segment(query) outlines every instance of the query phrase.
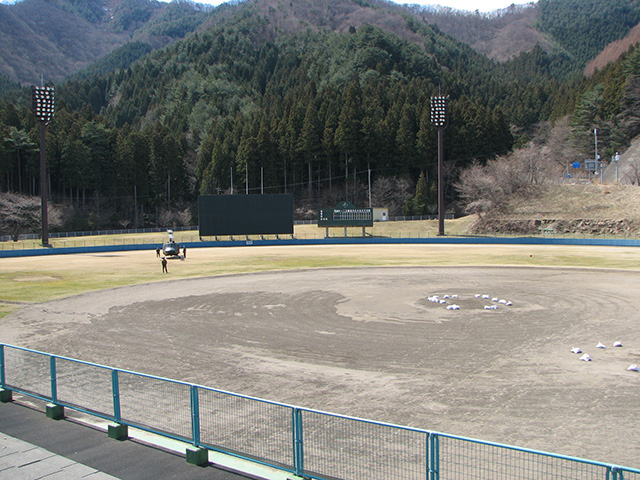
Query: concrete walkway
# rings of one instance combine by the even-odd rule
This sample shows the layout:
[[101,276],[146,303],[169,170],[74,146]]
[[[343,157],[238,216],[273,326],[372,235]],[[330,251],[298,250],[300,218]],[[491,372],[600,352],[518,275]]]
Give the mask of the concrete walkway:
[[70,459],[56,454],[40,447],[5,434],[0,434],[0,477],[9,479],[22,480],[29,480],[45,478],[50,479],[66,479],[77,480],[81,479],[96,480],[115,480],[116,478]]
[[267,479],[279,480],[297,477],[225,455],[210,452],[208,466],[200,467],[188,464],[184,455],[185,443],[170,440],[151,438],[147,433],[130,430],[130,440],[120,441],[109,438],[105,430],[68,418],[56,421],[46,417],[44,411],[23,402],[0,403],[0,479],[23,480],[45,479],[50,480],[155,480],[159,479],[188,480],[210,479],[219,480]]

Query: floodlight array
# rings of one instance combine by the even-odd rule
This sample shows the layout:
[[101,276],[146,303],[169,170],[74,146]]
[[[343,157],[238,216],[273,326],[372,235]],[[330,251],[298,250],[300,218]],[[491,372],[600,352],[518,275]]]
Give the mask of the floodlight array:
[[41,87],[32,86],[33,98],[33,107],[34,113],[37,119],[48,124],[54,116],[55,101],[54,88],[53,86]]
[[448,96],[435,96],[431,98],[431,121],[436,127],[441,128],[445,127],[447,123],[448,117],[448,110],[447,106]]

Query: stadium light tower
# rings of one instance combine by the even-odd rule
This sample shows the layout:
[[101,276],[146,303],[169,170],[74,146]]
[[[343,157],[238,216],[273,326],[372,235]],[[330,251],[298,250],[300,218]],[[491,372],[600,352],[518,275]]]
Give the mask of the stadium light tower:
[[444,228],[444,186],[443,163],[443,131],[448,123],[448,96],[439,95],[430,98],[430,103],[431,107],[430,118],[433,125],[437,128],[438,136],[438,214],[439,224],[438,235],[445,235]]
[[32,104],[35,117],[40,123],[40,182],[41,204],[42,244],[45,247],[49,247],[48,236],[48,187],[46,171],[46,127],[50,122],[54,115],[54,86],[42,87],[32,86]]

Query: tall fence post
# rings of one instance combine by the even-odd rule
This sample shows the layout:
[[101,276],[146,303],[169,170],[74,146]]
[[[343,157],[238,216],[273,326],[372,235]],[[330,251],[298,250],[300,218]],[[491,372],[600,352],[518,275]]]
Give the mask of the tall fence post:
[[428,435],[427,452],[428,480],[439,480],[439,436],[433,433],[429,433]]
[[298,408],[292,408],[292,428],[293,452],[294,474],[298,476],[303,476],[304,470],[304,459],[303,436],[302,411]]

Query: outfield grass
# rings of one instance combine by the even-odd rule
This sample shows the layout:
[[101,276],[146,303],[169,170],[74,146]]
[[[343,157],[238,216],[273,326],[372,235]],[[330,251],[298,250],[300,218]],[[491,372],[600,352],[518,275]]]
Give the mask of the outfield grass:
[[10,258],[0,259],[0,317],[8,314],[24,303],[40,302],[96,290],[146,283],[208,276],[279,270],[381,266],[511,266],[540,267],[544,266],[606,268],[632,270],[640,270],[640,248],[628,247],[539,246],[521,245],[480,245],[408,244],[404,245],[366,245],[235,247],[197,248],[190,249],[186,260],[170,259],[168,263],[169,275],[162,274],[160,262],[153,250],[140,251]]
[[[470,266],[554,266],[626,269],[640,269],[640,249],[631,247],[594,247],[503,245],[396,245],[302,246],[191,248],[187,260],[169,259],[169,275],[162,275],[159,260],[152,249],[166,238],[162,233],[146,234],[116,235],[53,240],[56,247],[87,245],[147,244],[151,248],[145,251],[43,256],[0,259],[0,318],[17,309],[21,303],[41,302],[86,292],[137,284],[215,275],[247,273],[260,271],[378,266],[440,266],[447,265]],[[378,222],[367,233],[380,237],[405,238],[433,237],[437,235],[438,221]],[[313,225],[298,225],[295,229],[295,238],[324,238],[325,230]],[[445,222],[445,229],[448,235],[464,234],[472,220],[465,218]],[[197,232],[174,232],[177,242],[198,242]],[[343,227],[330,230],[330,236],[340,237],[344,235]],[[348,236],[359,236],[362,228],[354,228],[347,231]],[[28,242],[11,245],[16,249],[30,248]]]

